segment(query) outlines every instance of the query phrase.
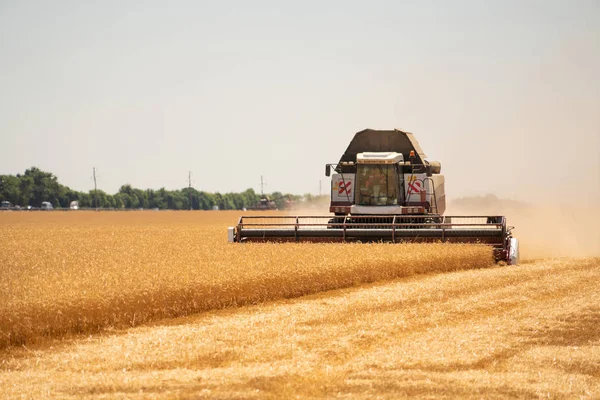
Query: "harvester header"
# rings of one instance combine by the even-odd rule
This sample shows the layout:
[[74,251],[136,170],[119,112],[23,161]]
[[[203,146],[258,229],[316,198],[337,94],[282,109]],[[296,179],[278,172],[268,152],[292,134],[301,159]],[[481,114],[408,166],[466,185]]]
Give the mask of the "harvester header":
[[441,172],[441,164],[436,161],[429,161],[412,133],[396,130],[380,130],[366,129],[355,134],[338,163],[326,164],[325,175],[331,177],[331,217],[309,217],[263,216],[241,217],[236,227],[229,228],[229,240],[233,242],[260,241],[352,241],[368,242],[377,241],[398,243],[403,242],[430,242],[435,241],[485,244],[493,247],[496,260],[514,264],[518,263],[518,241],[510,235],[512,227],[507,226],[505,216],[443,216],[446,208],[445,191],[445,179]]

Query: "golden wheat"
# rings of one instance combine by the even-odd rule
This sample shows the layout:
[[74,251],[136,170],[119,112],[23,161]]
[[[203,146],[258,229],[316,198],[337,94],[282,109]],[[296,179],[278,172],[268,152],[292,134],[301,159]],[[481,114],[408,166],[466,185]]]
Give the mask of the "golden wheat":
[[152,212],[106,213],[85,212],[63,213],[0,213],[0,312],[0,347],[34,342],[44,337],[55,337],[70,333],[93,332],[109,327],[127,327],[158,319],[184,315],[207,310],[285,298],[420,273],[429,273],[490,266],[492,262],[491,250],[487,247],[471,245],[407,244],[231,244],[226,241],[226,226],[235,223],[238,213],[216,212]]
[[416,276],[239,308],[213,311],[104,334],[63,341],[59,346],[12,347],[0,353],[0,398],[59,398],[63,399],[150,398],[272,399],[291,398],[467,398],[572,398],[595,399],[600,397],[600,338],[597,327],[600,323],[598,283],[600,276],[600,259],[582,260],[543,260],[518,266],[472,270]]

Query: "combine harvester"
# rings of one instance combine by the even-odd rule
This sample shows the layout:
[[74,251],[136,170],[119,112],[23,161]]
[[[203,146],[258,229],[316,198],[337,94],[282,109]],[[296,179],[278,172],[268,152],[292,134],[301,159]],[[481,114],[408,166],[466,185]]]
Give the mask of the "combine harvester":
[[326,176],[332,176],[330,213],[334,216],[241,216],[236,227],[228,228],[228,238],[230,242],[266,241],[271,242],[298,241],[327,242],[430,242],[475,243],[493,246],[496,261],[503,261],[510,265],[516,265],[519,260],[518,240],[514,238],[504,216],[443,216],[446,206],[444,188],[445,180],[439,162],[428,161],[413,134],[397,130],[376,130],[366,129],[356,134],[337,164],[326,164]]

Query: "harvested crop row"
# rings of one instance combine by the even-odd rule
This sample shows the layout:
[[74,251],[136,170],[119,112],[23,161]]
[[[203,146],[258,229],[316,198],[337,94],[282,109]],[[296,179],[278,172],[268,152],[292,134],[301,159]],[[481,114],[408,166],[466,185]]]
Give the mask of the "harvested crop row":
[[0,228],[4,240],[0,244],[0,348],[38,341],[44,337],[56,337],[71,333],[95,332],[109,327],[122,328],[150,321],[219,308],[300,296],[315,292],[411,275],[490,266],[492,262],[491,250],[486,246],[429,244],[231,244],[226,242],[225,227],[235,217],[230,213],[140,213],[108,213],[99,218],[98,213],[22,216],[6,218]]

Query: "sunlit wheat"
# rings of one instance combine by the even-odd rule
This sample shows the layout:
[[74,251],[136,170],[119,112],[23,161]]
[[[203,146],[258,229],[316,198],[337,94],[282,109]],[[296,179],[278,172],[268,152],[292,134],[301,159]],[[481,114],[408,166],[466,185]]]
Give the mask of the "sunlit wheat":
[[415,244],[232,244],[227,242],[225,227],[235,222],[238,213],[218,212],[161,212],[103,213],[87,212],[57,213],[0,213],[0,348],[72,333],[93,332],[108,328],[134,326],[148,321],[275,299],[295,297],[322,291],[417,274],[485,267],[492,265],[491,250],[485,246],[469,245]]

